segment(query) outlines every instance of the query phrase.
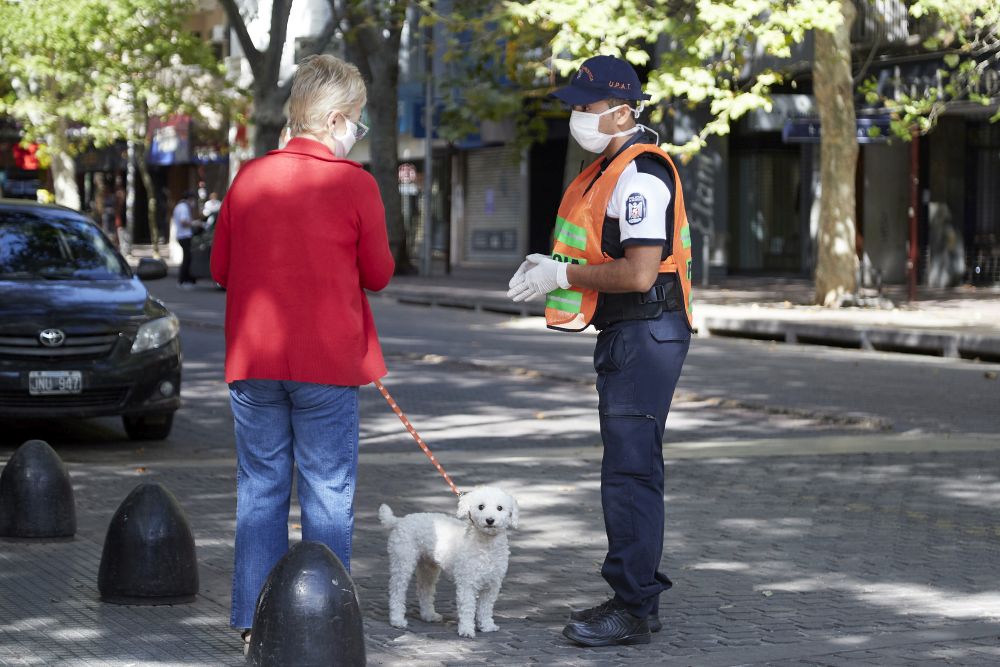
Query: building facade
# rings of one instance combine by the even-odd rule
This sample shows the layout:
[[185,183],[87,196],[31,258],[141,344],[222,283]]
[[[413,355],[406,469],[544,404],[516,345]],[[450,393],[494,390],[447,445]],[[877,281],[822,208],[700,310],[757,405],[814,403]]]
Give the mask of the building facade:
[[[910,218],[913,196],[911,186],[916,180],[917,283],[941,288],[964,284],[1000,284],[1000,125],[989,122],[1000,104],[1000,68],[995,57],[984,70],[976,91],[992,101],[986,105],[957,100],[948,104],[932,131],[915,139],[916,146],[891,135],[887,110],[869,105],[860,94],[856,100],[858,144],[856,228],[863,286],[907,282],[911,239]],[[807,69],[792,74],[796,90],[775,94],[772,111],[752,111],[735,124],[729,136],[710,139],[708,147],[681,169],[695,244],[696,275],[750,275],[810,277],[815,269],[815,244],[818,218],[820,125],[811,92],[811,72]],[[925,53],[918,48],[926,28],[907,16],[902,3],[860,3],[853,34],[857,77],[875,78],[880,93],[891,98],[895,89],[935,95],[942,83],[938,71],[947,68],[943,53]],[[674,143],[685,143],[707,118],[677,106],[673,131]],[[807,39],[797,56],[807,64],[811,59],[811,44]]]
[[[436,136],[433,122],[430,141],[426,141],[427,75],[440,83],[447,73],[440,45],[429,60],[425,55],[427,39],[438,45],[445,41],[440,24],[432,34],[417,29],[420,14],[412,7],[400,52],[399,121],[399,185],[411,258],[421,257],[427,219],[433,257],[449,267],[513,269],[527,252],[547,252],[562,190],[583,164],[593,159],[568,138],[568,114],[552,107],[546,140],[526,150],[515,149],[511,125],[482,121],[478,132],[452,144]],[[950,104],[931,132],[911,143],[889,136],[887,112],[858,98],[857,243],[864,286],[907,281],[913,177],[917,177],[917,271],[920,284],[944,287],[965,283],[1000,284],[1000,126],[988,122],[1000,99],[1000,72],[994,60],[983,76],[977,91],[994,101],[989,106],[960,102]],[[729,136],[713,138],[695,158],[680,167],[693,234],[696,282],[726,275],[812,276],[815,266],[818,215],[820,127],[811,91],[811,41],[807,39],[794,58],[807,66],[791,75],[794,86],[777,91],[772,110],[752,112],[735,124]],[[922,52],[923,27],[908,16],[904,2],[859,2],[853,37],[857,74],[877,80],[881,91],[927,89],[934,86],[945,54]],[[323,0],[295,0],[283,67],[293,72],[296,40],[307,39],[325,23],[328,10]],[[671,125],[659,128],[664,139],[682,144],[708,120],[704,112],[675,107]],[[368,163],[367,142],[360,142],[350,157]],[[425,179],[425,153],[431,147],[433,179]],[[432,190],[430,215],[423,214],[425,188]],[[263,40],[267,27],[261,19],[250,27]],[[229,175],[234,173],[240,157],[233,158]]]

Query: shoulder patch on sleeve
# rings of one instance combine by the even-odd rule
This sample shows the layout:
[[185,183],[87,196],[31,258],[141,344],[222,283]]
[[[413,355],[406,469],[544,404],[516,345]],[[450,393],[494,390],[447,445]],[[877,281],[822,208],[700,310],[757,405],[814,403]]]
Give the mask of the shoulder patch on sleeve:
[[643,221],[646,217],[647,205],[645,196],[638,192],[634,192],[627,197],[626,202],[626,213],[625,217],[628,224],[635,225]]

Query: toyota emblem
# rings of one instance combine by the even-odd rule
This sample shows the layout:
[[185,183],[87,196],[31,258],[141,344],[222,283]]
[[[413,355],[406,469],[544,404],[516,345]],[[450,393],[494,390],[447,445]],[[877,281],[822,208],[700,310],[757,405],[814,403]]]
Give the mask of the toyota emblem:
[[56,329],[48,329],[41,331],[38,337],[41,344],[47,347],[59,347],[65,342],[66,336],[63,331]]

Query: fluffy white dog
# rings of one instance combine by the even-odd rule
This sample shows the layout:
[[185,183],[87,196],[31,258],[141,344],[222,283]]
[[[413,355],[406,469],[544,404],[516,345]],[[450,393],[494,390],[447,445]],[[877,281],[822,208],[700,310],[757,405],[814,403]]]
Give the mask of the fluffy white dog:
[[506,531],[518,526],[518,505],[514,498],[500,489],[489,487],[478,487],[460,496],[455,518],[439,513],[416,513],[397,518],[386,504],[379,507],[379,520],[391,531],[387,542],[390,565],[389,594],[390,625],[399,628],[406,628],[405,610],[406,594],[411,578],[416,571],[416,586],[421,618],[429,623],[439,621],[443,618],[435,612],[434,600],[437,581],[442,570],[455,581],[459,636],[474,638],[477,625],[482,632],[491,632],[499,629],[493,620],[493,609],[508,567],[509,549]]

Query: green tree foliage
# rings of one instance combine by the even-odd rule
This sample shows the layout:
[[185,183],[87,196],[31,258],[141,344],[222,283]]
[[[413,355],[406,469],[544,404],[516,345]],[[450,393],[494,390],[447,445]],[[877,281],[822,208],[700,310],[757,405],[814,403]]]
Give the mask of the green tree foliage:
[[[18,120],[24,129],[26,139],[46,144],[57,181],[57,198],[71,203],[75,193],[71,156],[88,145],[103,146],[122,139],[143,142],[147,116],[177,113],[212,114],[225,109],[238,98],[222,79],[222,69],[207,44],[188,31],[183,23],[196,9],[192,0],[0,0],[0,58],[10,88],[0,91],[0,112]],[[74,192],[59,192],[58,180]],[[69,179],[64,178],[66,169],[70,169]]]
[[[881,91],[874,77],[865,78],[859,89],[868,104],[883,107],[891,112],[893,133],[905,139],[910,139],[914,132],[925,133],[931,130],[942,112],[957,104],[974,104],[986,107],[997,102],[985,94],[984,79],[988,72],[1000,72],[1000,3],[996,0],[916,0],[908,5],[909,15],[918,20],[920,44],[922,50],[941,53],[943,66],[937,72],[938,86],[914,91],[898,84],[891,87],[891,95]],[[989,119],[993,122],[1000,121],[1000,110]]]
[[[598,54],[616,55],[649,70],[646,92],[652,95],[653,122],[659,121],[666,110],[659,102],[683,100],[692,105],[705,104],[714,118],[684,146],[668,146],[677,153],[691,153],[703,146],[707,135],[728,133],[729,123],[755,108],[769,108],[771,88],[783,81],[780,59],[790,58],[792,46],[803,40],[810,29],[832,30],[841,21],[837,0],[813,0],[796,3],[762,0],[743,1],[625,0],[618,2],[594,2],[586,0],[534,0],[525,2],[463,2],[458,16],[446,17],[457,30],[450,51],[456,77],[450,118],[474,123],[479,118],[500,119],[520,110],[525,93],[532,112],[531,99],[541,100],[586,58]],[[525,121],[518,126],[537,131]]]
[[[378,184],[385,204],[388,232],[398,271],[407,271],[410,267],[405,240],[396,166],[398,150],[398,90],[400,42],[410,0],[328,0],[329,16],[317,35],[297,47],[298,59],[312,54],[343,51],[349,61],[358,66],[368,85],[368,108],[371,127],[372,172]],[[251,119],[255,127],[254,154],[261,155],[277,147],[280,134],[286,123],[285,105],[290,94],[292,77],[280,78],[282,53],[286,45],[287,27],[292,4],[291,0],[274,0],[271,4],[270,24],[266,44],[257,47],[246,26],[259,9],[252,3],[235,0],[220,0],[233,26],[254,77],[252,88],[253,112]]]
[[[613,54],[649,71],[646,90],[652,97],[654,123],[669,110],[658,102],[705,105],[712,117],[686,145],[666,147],[681,155],[699,150],[708,136],[727,134],[731,123],[753,109],[770,109],[772,91],[809,66],[795,48],[812,31],[832,32],[842,23],[841,0],[620,0],[601,2],[587,0],[469,0],[458,4],[453,14],[435,17],[451,26],[453,33],[448,52],[453,75],[448,118],[452,133],[462,137],[483,119],[502,120],[523,112],[529,115],[539,108],[531,103],[557,87],[585,58],[598,54]],[[914,0],[905,4],[911,16],[924,20],[926,33],[918,46],[925,51],[945,51],[945,80],[938,91],[897,92],[895,99],[878,99],[869,80],[861,89],[874,102],[884,103],[907,128],[915,123],[928,130],[945,105],[960,99],[989,103],[976,89],[984,71],[1000,62],[1000,3],[995,0]],[[521,118],[519,126],[528,129],[528,121]]]
[[[476,130],[481,120],[517,119],[518,140],[526,145],[545,133],[538,114],[546,108],[543,96],[559,85],[587,57],[603,53],[621,57],[648,72],[647,92],[652,95],[651,121],[656,124],[680,105],[708,110],[710,119],[683,145],[664,144],[665,149],[685,157],[701,149],[711,135],[726,135],[732,123],[754,109],[772,110],[772,93],[781,86],[795,86],[794,76],[812,69],[815,85],[836,85],[837,95],[825,95],[820,115],[833,119],[846,100],[852,114],[850,79],[845,92],[841,80],[823,82],[823,78],[853,62],[849,41],[837,38],[835,48],[822,50],[827,63],[810,62],[805,40],[812,33],[825,38],[848,30],[855,14],[848,0],[564,0],[468,0],[451,15],[436,17],[451,24],[454,37],[449,47],[452,72],[447,119],[453,139]],[[891,98],[881,95],[873,82],[862,83],[853,93],[891,112],[899,136],[909,137],[914,126],[926,132],[943,109],[960,99],[989,104],[977,87],[985,69],[996,66],[999,50],[1000,1],[994,0],[892,0],[876,5],[874,0],[859,0],[871,3],[875,12],[897,5],[906,7],[912,17],[921,19],[928,32],[915,50],[945,51],[943,84],[935,91],[894,90]],[[818,301],[831,304],[854,292],[854,222],[850,217],[853,189],[829,188],[820,193],[822,210],[830,211],[829,232],[819,239],[837,252],[818,252]],[[823,168],[838,171],[824,176],[824,183],[853,183],[855,166],[847,154]],[[823,129],[821,153],[834,154],[844,141],[856,143],[853,133],[834,132],[832,127]]]

